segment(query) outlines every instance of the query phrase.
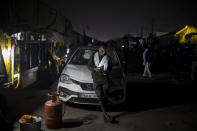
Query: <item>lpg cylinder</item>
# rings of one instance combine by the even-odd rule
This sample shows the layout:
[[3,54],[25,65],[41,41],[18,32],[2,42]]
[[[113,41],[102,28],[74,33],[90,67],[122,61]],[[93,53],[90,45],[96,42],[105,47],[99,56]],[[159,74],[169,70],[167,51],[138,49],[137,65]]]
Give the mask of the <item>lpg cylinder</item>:
[[59,98],[59,94],[56,92],[52,92],[47,94],[49,95],[47,96],[51,97],[51,100],[49,100],[46,102],[45,103],[45,122],[48,128],[55,129],[61,128],[62,122],[62,104],[60,100],[57,98]]

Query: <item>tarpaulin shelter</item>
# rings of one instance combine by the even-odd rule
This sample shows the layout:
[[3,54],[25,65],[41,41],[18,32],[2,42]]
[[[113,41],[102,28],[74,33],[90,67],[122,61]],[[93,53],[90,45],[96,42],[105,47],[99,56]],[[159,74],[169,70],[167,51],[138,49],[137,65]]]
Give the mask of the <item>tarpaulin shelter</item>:
[[72,24],[70,20],[69,20],[64,16],[56,9],[52,8],[46,3],[41,0],[6,0],[5,2],[1,3],[0,14],[0,27],[6,34],[11,35],[20,32],[28,32],[41,33],[46,35],[48,40],[51,41],[64,42],[69,44],[71,43],[72,29]]
[[180,42],[178,43],[184,44],[188,43],[193,44],[197,44],[197,28],[196,28],[192,26],[186,25],[184,28],[175,33],[174,37]]

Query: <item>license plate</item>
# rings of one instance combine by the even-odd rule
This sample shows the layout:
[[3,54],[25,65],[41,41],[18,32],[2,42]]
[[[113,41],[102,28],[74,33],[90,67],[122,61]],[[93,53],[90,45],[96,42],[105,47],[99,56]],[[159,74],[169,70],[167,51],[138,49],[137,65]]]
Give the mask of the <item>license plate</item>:
[[97,98],[97,95],[95,94],[80,94],[80,97],[83,98]]

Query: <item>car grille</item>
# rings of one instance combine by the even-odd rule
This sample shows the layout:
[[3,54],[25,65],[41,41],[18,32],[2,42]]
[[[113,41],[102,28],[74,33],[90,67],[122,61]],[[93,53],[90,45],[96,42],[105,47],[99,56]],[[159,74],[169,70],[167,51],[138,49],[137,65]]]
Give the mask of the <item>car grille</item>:
[[99,103],[98,99],[94,98],[82,98],[74,97],[70,99],[69,98],[69,102],[74,103],[79,103],[86,104],[90,104],[99,105]]
[[64,88],[60,86],[59,89],[59,93],[62,92],[67,95],[77,95],[78,97],[79,93],[69,90],[66,88]]
[[78,84],[76,85],[80,85],[82,83],[75,80],[71,79],[73,83]]
[[83,83],[72,79],[73,83],[74,83],[81,86],[82,90],[89,91],[94,91],[93,86],[93,84],[91,83]]
[[81,86],[82,89],[88,91],[94,91],[93,86],[93,84],[91,83],[82,83]]

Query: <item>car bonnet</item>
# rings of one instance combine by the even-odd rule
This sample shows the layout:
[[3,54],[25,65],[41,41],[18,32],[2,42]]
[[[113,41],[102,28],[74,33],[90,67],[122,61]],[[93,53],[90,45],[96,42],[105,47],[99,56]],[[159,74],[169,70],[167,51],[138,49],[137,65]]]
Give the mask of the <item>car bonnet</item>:
[[93,80],[91,75],[91,71],[89,70],[87,65],[79,65],[67,64],[67,65],[64,69],[62,73],[62,74],[66,74],[70,76],[70,78],[75,80],[78,81],[86,83],[93,83]]

